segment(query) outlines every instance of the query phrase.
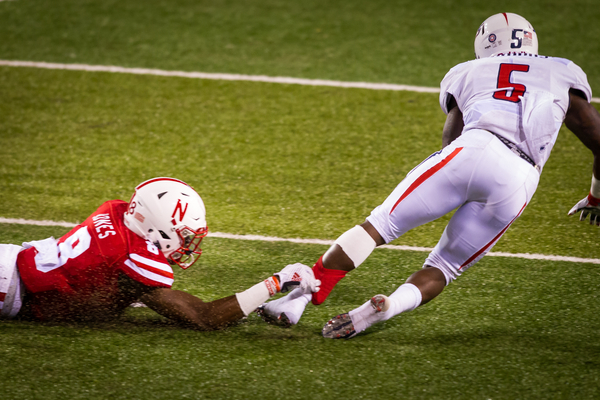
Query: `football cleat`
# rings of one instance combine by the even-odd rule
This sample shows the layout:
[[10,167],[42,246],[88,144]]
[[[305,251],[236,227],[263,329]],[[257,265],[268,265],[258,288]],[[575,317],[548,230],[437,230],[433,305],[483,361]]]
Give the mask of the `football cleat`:
[[348,339],[354,337],[357,333],[354,328],[353,323],[348,313],[340,314],[328,321],[322,330],[323,337],[327,338],[336,339]]
[[388,297],[382,294],[378,294],[371,298],[371,305],[374,309],[376,314],[377,313],[384,312],[388,310],[390,306],[390,303]]
[[283,311],[279,316],[276,317],[266,312],[265,307],[267,303],[264,303],[256,309],[256,313],[267,323],[273,325],[285,328],[290,328],[293,324]]

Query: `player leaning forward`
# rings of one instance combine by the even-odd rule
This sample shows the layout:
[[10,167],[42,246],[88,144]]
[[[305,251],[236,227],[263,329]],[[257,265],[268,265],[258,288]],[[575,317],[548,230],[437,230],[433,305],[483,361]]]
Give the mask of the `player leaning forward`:
[[310,268],[301,264],[290,265],[275,275],[243,292],[211,302],[205,302],[186,292],[171,289],[174,279],[171,265],[178,265],[184,269],[190,267],[201,254],[200,243],[207,233],[204,204],[196,191],[184,182],[170,178],[155,178],[138,185],[130,202],[115,200],[106,202],[82,223],[58,240],[52,238],[15,245],[0,245],[0,317],[29,316],[42,320],[90,320],[114,318],[133,302],[141,301],[159,314],[186,325],[207,330],[216,329],[245,316],[275,293],[297,286],[300,291],[318,290],[318,284]]
[[600,116],[590,102],[592,95],[584,71],[567,59],[538,56],[538,44],[536,34],[529,22],[516,14],[502,13],[490,17],[480,26],[475,39],[475,51],[477,59],[457,65],[448,72],[441,84],[440,104],[447,117],[443,132],[443,148],[414,168],[381,205],[374,209],[364,223],[345,232],[314,266],[315,275],[322,283],[320,292],[311,295],[295,291],[260,308],[259,312],[268,322],[297,323],[305,307],[311,299],[314,304],[322,303],[336,283],[349,271],[359,266],[370,254],[375,247],[394,240],[413,228],[436,219],[456,209],[440,240],[425,262],[423,268],[415,273],[390,296],[377,295],[361,307],[331,319],[323,329],[323,336],[330,338],[349,338],[376,323],[413,309],[435,298],[446,286],[479,260],[488,252],[529,203],[537,187],[542,169],[549,156],[563,122],[594,154],[592,183],[589,195],[574,206],[568,214],[581,211],[581,221],[590,213],[590,223],[600,224]]

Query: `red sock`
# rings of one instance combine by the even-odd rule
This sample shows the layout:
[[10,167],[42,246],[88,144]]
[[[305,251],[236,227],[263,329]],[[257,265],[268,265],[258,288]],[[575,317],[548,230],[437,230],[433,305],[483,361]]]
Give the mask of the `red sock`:
[[337,283],[346,276],[347,272],[348,271],[328,269],[323,266],[322,259],[322,255],[313,267],[315,278],[321,280],[320,290],[317,292],[312,294],[312,304],[317,305],[323,303]]

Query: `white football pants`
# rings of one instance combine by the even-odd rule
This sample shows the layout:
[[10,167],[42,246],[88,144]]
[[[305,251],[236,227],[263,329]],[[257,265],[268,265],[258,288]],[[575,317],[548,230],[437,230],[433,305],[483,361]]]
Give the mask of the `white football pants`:
[[18,254],[22,249],[22,247],[9,244],[0,244],[0,317],[14,317],[20,311],[25,290],[19,275],[16,263]]
[[387,243],[399,237],[411,229],[436,219],[456,209],[441,238],[426,260],[425,265],[439,268],[445,275],[447,285],[483,257],[493,246],[524,209],[536,190],[540,174],[534,167],[507,148],[497,137],[485,130],[469,130],[439,152],[435,153],[412,170],[381,205],[374,209],[367,219],[377,230]]

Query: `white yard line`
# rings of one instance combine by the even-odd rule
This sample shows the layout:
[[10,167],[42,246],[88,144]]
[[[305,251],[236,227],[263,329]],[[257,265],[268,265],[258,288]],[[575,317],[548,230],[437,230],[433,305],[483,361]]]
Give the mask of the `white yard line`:
[[[141,68],[130,68],[115,66],[92,65],[82,64],[69,64],[25,61],[0,60],[0,66],[27,67],[49,69],[84,71],[96,72],[127,73],[131,74],[189,78],[198,79],[239,81],[247,81],[286,84],[294,84],[312,86],[323,86],[347,88],[357,88],[374,90],[407,91],[430,93],[439,93],[440,88],[383,83],[355,82],[285,77],[274,77],[262,75],[253,75],[218,73],[191,72]],[[592,98],[591,102],[600,103],[600,98]]]
[[[154,69],[78,64],[66,64],[39,62],[0,60],[0,66],[27,67],[49,69],[136,74],[143,75],[166,76],[180,77],[197,79],[246,81],[317,86],[324,86],[348,88],[358,88],[375,90],[408,91],[431,93],[439,93],[439,88],[424,87],[383,83],[349,82],[339,81],[306,79],[286,77],[274,77],[259,75],[251,75],[193,72],[160,70]],[[334,240],[281,238],[253,235],[237,235],[217,232],[213,232],[208,235],[212,237],[245,240],[270,241],[282,241],[296,243],[331,245]],[[600,259],[592,259],[551,255],[492,252],[488,256],[510,257],[528,259],[600,264]],[[68,222],[42,221],[0,218],[0,223],[6,223],[45,226],[53,226],[72,227],[76,225]],[[430,252],[433,248],[407,246],[385,245],[380,248],[409,251]],[[593,102],[600,103],[600,98],[592,98]]]
[[[241,235],[216,232],[210,232],[208,236],[210,237],[241,240],[261,241],[276,242],[287,242],[305,244],[317,244],[330,246],[335,242],[332,240],[312,239],[284,238],[256,235]],[[490,252],[486,256],[507,257],[536,260],[557,261],[580,263],[585,263],[600,264],[600,259],[595,259],[574,257],[550,255],[521,253]],[[75,223],[44,220],[39,221],[35,220],[18,219],[4,218],[0,217],[0,223],[45,226],[76,227]],[[378,247],[389,249],[406,251],[431,252],[433,248],[396,245],[385,245]]]
[[[27,67],[49,69],[99,72],[122,73],[174,77],[180,77],[197,79],[243,81],[264,82],[268,83],[291,84],[314,86],[324,86],[346,88],[357,88],[374,90],[407,91],[430,93],[439,93],[440,88],[383,83],[355,82],[285,77],[276,77],[261,75],[253,75],[218,73],[191,72],[141,68],[130,68],[115,66],[92,65],[82,64],[70,64],[24,61],[0,60],[0,66]],[[600,98],[592,98],[591,102],[600,103]]]
[[83,64],[67,64],[40,62],[0,60],[0,66],[27,67],[50,69],[100,72],[123,73],[146,75],[178,77],[217,80],[246,81],[317,86],[324,86],[348,88],[358,88],[376,90],[407,91],[434,93],[439,93],[439,88],[422,87],[416,86],[381,83],[352,82],[284,77],[275,77],[260,75],[250,75],[236,74],[172,71],[156,69],[136,68],[130,68],[115,66],[89,65]]

